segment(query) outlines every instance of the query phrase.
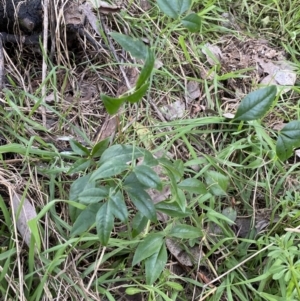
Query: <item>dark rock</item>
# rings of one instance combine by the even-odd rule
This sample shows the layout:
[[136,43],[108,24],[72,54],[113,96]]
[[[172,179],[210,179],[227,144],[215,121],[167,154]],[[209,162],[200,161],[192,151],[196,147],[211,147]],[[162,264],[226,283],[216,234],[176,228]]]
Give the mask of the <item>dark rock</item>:
[[30,33],[34,31],[40,30],[42,26],[42,19],[43,15],[42,6],[41,0],[0,0],[0,32],[13,33],[19,28],[26,33]]

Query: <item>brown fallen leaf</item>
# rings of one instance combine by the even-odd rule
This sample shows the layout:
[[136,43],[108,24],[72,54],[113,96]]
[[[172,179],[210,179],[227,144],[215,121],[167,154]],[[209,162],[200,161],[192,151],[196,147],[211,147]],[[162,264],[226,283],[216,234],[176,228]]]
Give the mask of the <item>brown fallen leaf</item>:
[[98,35],[101,35],[98,28],[99,28],[99,24],[98,26],[99,21],[95,14],[93,13],[91,5],[87,2],[85,3],[80,5],[80,9],[81,9],[83,13],[86,17],[91,26]]
[[163,63],[160,59],[156,59],[154,64],[154,68],[156,69],[160,69],[164,64]]
[[213,45],[209,43],[206,43],[202,49],[202,53],[206,55],[207,60],[210,65],[213,66],[220,63],[223,57],[222,51],[221,50],[219,46]]
[[195,81],[189,81],[187,84],[187,101],[188,103],[200,97],[201,93],[199,86],[199,83]]
[[107,116],[103,124],[97,131],[95,135],[93,140],[96,142],[102,141],[103,140],[109,137],[113,138],[117,129],[119,122],[119,117],[116,115],[112,116]]
[[148,0],[140,0],[140,6],[143,11],[147,11],[151,9],[151,5]]
[[139,139],[143,144],[147,150],[151,150],[154,146],[154,137],[150,129],[146,127],[142,124],[138,122],[134,122],[136,123],[133,123],[133,127],[136,131],[137,135],[139,138]]
[[185,111],[185,105],[183,101],[179,100],[170,104],[160,107],[160,111],[163,113],[164,117],[168,120],[172,120],[179,119],[183,117],[184,117]]
[[178,241],[168,238],[166,240],[166,245],[169,251],[178,261],[181,264],[189,267],[194,265],[198,263],[202,256],[201,257],[201,252],[198,245],[197,247],[197,245],[189,249],[190,254],[188,254],[180,244]]
[[[284,61],[278,62],[267,61],[265,60],[257,57],[257,61],[259,65],[263,70],[263,72],[268,74],[267,76],[262,79],[260,83],[263,84],[270,84],[280,86],[292,86],[295,84],[296,80],[297,77],[296,72],[293,71],[293,68],[289,62],[282,62]],[[287,92],[291,89],[288,87],[283,89],[283,92]]]
[[[13,210],[13,212],[16,218],[16,225],[18,230],[24,241],[28,247],[30,246],[31,234],[31,232],[28,225],[28,221],[29,221],[37,216],[35,208],[33,207],[27,198],[25,198],[23,202],[22,200],[22,196],[18,194],[14,191],[11,196],[11,202]],[[20,210],[20,206],[22,206],[21,208]]]

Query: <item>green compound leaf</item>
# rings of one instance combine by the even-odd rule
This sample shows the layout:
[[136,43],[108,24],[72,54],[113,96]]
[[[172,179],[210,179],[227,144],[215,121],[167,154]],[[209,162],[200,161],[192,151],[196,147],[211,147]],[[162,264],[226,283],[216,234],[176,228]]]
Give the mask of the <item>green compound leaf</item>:
[[79,195],[78,198],[80,202],[87,205],[99,202],[104,199],[108,197],[109,193],[109,192],[108,188],[104,187],[101,187],[97,188],[92,188],[83,190]]
[[161,11],[170,17],[176,19],[191,7],[192,0],[157,0],[157,3]]
[[147,285],[151,285],[157,280],[164,269],[165,266],[167,262],[168,257],[166,247],[164,243],[163,242],[160,249],[159,249],[152,255],[145,260],[145,264],[146,280]]
[[96,170],[92,173],[91,180],[92,181],[107,178],[118,175],[127,169],[128,169],[128,165],[120,162],[115,162],[111,160],[104,163]]
[[113,192],[110,196],[109,200],[112,212],[114,216],[123,222],[126,222],[128,218],[128,212],[126,204],[124,198],[123,194],[119,191],[115,192]]
[[144,185],[149,188],[153,188],[159,190],[163,189],[162,188],[162,183],[159,177],[152,168],[149,167],[145,165],[139,165],[134,168],[134,172],[139,182],[140,182]]
[[156,211],[152,200],[148,193],[141,187],[133,183],[133,185],[131,184],[127,184],[124,188],[128,194],[130,198],[133,203],[141,213],[142,215],[155,222],[157,220],[156,215]]
[[201,18],[195,13],[191,13],[183,19],[182,18],[182,23],[184,27],[188,29],[190,32],[195,33],[200,31],[201,27]]
[[141,212],[137,212],[137,213],[132,220],[131,224],[132,226],[132,234],[133,238],[137,236],[139,234],[144,230],[148,222],[148,218],[142,215]]
[[138,59],[146,59],[147,54],[148,52],[148,48],[141,40],[134,38],[130,37],[126,35],[115,32],[110,33],[110,34],[114,40],[118,42],[122,47],[125,50],[129,52],[134,57]]
[[194,178],[188,178],[186,179],[185,179],[178,184],[178,188],[179,188],[186,191],[190,193],[201,194],[206,194],[207,192],[206,186],[200,181]]
[[[95,188],[95,182],[89,180],[91,175],[86,175],[74,181],[71,186],[69,196],[69,200],[74,201],[78,201],[79,194],[85,190],[93,188]],[[80,211],[75,207],[71,205],[69,205],[69,214],[72,222],[75,222],[76,219],[80,213]]]
[[92,204],[88,206],[80,213],[75,222],[73,226],[70,234],[71,236],[75,236],[80,235],[85,232],[95,223],[96,217],[98,211],[102,205],[103,204],[97,203],[99,204]]
[[202,234],[201,230],[195,227],[187,225],[179,224],[180,225],[175,225],[168,234],[168,237],[174,237],[184,239],[194,239],[202,236]]
[[92,149],[91,153],[91,157],[94,158],[101,157],[101,156],[106,149],[108,148],[109,144],[109,138],[107,138],[97,143]]
[[131,162],[131,161],[144,156],[144,154],[143,150],[137,147],[131,145],[127,145],[115,144],[104,151],[99,162],[100,164],[104,163],[108,161],[118,162],[126,164],[127,162]]
[[71,147],[74,152],[75,153],[81,156],[86,156],[90,154],[90,151],[85,147],[77,141],[73,140],[70,140],[69,142]]
[[161,247],[164,243],[163,235],[160,233],[151,233],[153,234],[148,234],[144,240],[139,244],[136,250],[133,258],[132,265],[133,266],[145,259],[151,256],[157,252],[158,249],[159,251]]
[[297,147],[300,147],[300,121],[294,121],[290,122],[281,130],[277,139],[276,148],[276,152],[279,159],[283,161],[287,160],[293,153],[293,149]]
[[227,189],[229,185],[229,178],[226,176],[216,171],[207,171],[205,174],[205,178],[209,189],[212,194],[216,196],[223,196],[227,195]]
[[80,171],[82,171],[90,167],[92,164],[93,163],[91,159],[87,158],[82,158],[78,160],[77,160],[68,171],[68,174],[76,173]]
[[181,208],[178,203],[174,202],[171,203],[166,201],[164,201],[157,203],[155,206],[156,210],[164,213],[172,217],[185,218],[183,217],[191,216],[193,213],[192,209],[186,208],[184,213],[181,209]]
[[239,106],[234,119],[236,120],[247,121],[259,119],[263,117],[268,111],[271,107],[273,103],[276,96],[277,90],[276,86],[272,86],[266,87],[250,93],[244,98]]
[[96,223],[97,233],[99,237],[100,243],[104,246],[106,246],[109,240],[111,232],[113,228],[114,224],[114,218],[109,202],[105,202],[98,211],[96,217]]

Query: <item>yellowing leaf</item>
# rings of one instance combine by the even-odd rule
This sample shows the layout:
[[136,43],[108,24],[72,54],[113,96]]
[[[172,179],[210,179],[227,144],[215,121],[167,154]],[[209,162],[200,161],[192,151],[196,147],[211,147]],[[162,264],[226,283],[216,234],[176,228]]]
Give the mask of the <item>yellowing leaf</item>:
[[140,123],[139,122],[135,122],[133,125],[134,129],[135,129],[140,141],[144,144],[145,148],[149,150],[153,148],[154,144],[153,143],[154,138],[152,132],[147,128]]

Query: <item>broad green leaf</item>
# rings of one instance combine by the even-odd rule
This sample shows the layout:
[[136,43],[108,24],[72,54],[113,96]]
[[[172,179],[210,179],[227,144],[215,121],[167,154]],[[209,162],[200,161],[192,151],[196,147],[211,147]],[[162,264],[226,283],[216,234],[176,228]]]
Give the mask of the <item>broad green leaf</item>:
[[105,108],[107,112],[111,115],[112,115],[116,114],[119,109],[125,101],[125,99],[123,98],[118,98],[112,97],[101,93],[100,98],[103,102]]
[[226,176],[216,171],[207,171],[205,174],[205,176],[206,182],[209,187],[208,187],[212,194],[216,196],[222,196],[227,195],[227,189],[229,185],[229,178]]
[[165,282],[165,284],[166,285],[177,291],[183,291],[184,289],[182,285],[176,282],[172,282],[169,281]]
[[181,189],[178,188],[176,189],[175,190],[176,201],[179,206],[180,206],[181,210],[181,211],[185,212],[186,208],[186,205],[187,203],[185,194]]
[[96,158],[101,157],[101,156],[106,149],[108,148],[109,142],[109,138],[108,138],[106,139],[105,139],[99,142],[92,148],[91,155],[92,158]]
[[77,200],[80,193],[87,189],[95,188],[95,182],[90,180],[91,175],[87,175],[82,177],[81,177],[74,181],[71,186],[69,196],[69,200],[73,200],[73,201]]
[[180,207],[176,202],[172,202],[172,203],[165,201],[163,201],[156,204],[155,205],[156,210],[164,213],[171,217],[175,217],[182,218],[190,216],[193,214],[192,210],[188,208],[185,209],[185,212],[182,211]]
[[175,184],[180,180],[183,174],[182,171],[183,168],[184,170],[184,166],[182,169],[180,162],[182,160],[177,160],[173,163],[169,160],[165,158],[160,158],[159,160],[158,158],[159,163],[165,168],[168,173],[169,176],[174,178]]
[[182,23],[184,27],[188,29],[190,32],[195,33],[200,31],[201,27],[201,18],[195,13],[191,13],[183,19],[182,18]]
[[234,118],[236,120],[241,120],[246,121],[259,119],[263,117],[268,111],[271,107],[277,94],[277,90],[276,86],[269,86],[250,93],[242,100],[237,110],[236,114]]
[[137,212],[137,213],[132,220],[132,236],[135,237],[141,233],[145,228],[148,222],[148,218],[142,215],[141,212]]
[[295,121],[297,120],[293,121],[292,121],[286,124],[280,132],[281,135],[289,138],[295,140],[295,143],[297,140],[299,144],[300,142],[300,121]]
[[124,99],[131,103],[135,103],[141,100],[142,98],[146,93],[148,89],[149,85],[149,83],[146,83],[143,85],[137,90],[133,93],[127,96],[124,96]]
[[283,161],[287,160],[293,154],[294,144],[294,140],[282,135],[279,135],[277,139],[276,146],[276,153],[279,159]]
[[145,259],[151,256],[159,250],[164,243],[163,235],[160,233],[151,233],[153,234],[148,234],[144,239],[138,246],[136,250],[133,258],[132,265],[133,266]]
[[277,139],[276,148],[276,152],[278,157],[283,161],[288,159],[293,153],[293,149],[297,147],[300,147],[300,121],[292,121],[285,125],[283,129],[281,130]]
[[124,163],[131,162],[131,161],[141,157],[144,155],[140,148],[130,145],[124,145],[116,144],[112,146],[105,150],[99,162],[101,164],[111,160],[114,162]]
[[170,231],[168,234],[168,237],[175,237],[183,239],[185,238],[188,239],[194,239],[202,236],[202,234],[201,230],[195,227],[189,225],[179,224],[180,225],[175,225]]
[[[128,212],[127,207],[124,200],[124,197],[120,190],[116,191],[118,192],[113,191],[110,196],[109,199],[111,210],[113,215],[117,218],[123,222],[126,222],[128,218]],[[112,188],[113,190],[115,189],[113,188]]]
[[111,232],[113,228],[114,224],[114,217],[108,202],[105,202],[98,211],[96,215],[96,223],[97,233],[99,237],[100,243],[104,246],[106,246],[109,240]]
[[140,188],[146,190],[150,187],[148,187],[146,186],[140,182],[139,181],[135,174],[135,173],[131,172],[133,173],[129,173],[126,178],[125,177],[124,184],[125,186],[129,186],[133,187],[138,183]]
[[79,194],[78,198],[81,203],[86,204],[91,204],[99,202],[104,199],[108,197],[109,193],[109,191],[107,187],[100,187],[98,188],[94,188],[86,189]]
[[[235,221],[237,217],[237,213],[235,209],[231,207],[227,207],[222,210],[222,214],[227,217],[227,218],[233,222],[235,222]],[[231,222],[230,225],[232,224]]]
[[74,140],[70,140],[70,145],[72,149],[74,152],[75,153],[81,156],[88,156],[90,153],[90,151],[85,147],[78,142]]
[[[178,13],[180,14],[178,15],[181,15],[187,11],[191,6],[192,2],[192,0],[175,0],[175,4],[177,8]],[[168,1],[172,3],[172,0],[170,0]]]
[[186,11],[190,8],[192,1],[190,0],[157,0],[157,3],[161,11],[168,16],[175,19],[177,18]]
[[131,94],[127,95],[117,98],[111,97],[104,94],[101,94],[101,98],[106,109],[109,114],[111,115],[115,114],[124,102],[127,101],[131,103],[135,103],[141,100],[141,99],[146,93],[148,89],[149,85],[149,83],[145,83],[145,84],[141,86],[135,91]]
[[139,182],[140,182],[144,185],[149,188],[153,188],[159,190],[163,189],[162,188],[162,183],[159,177],[153,169],[145,165],[139,165],[134,168],[134,172]]
[[207,214],[206,214],[209,219],[213,221],[219,225],[221,220],[226,222],[227,224],[232,225],[235,223],[229,218],[222,214],[211,209],[211,210],[208,211]]
[[[69,200],[74,201],[78,200],[78,197],[80,193],[86,189],[95,188],[95,182],[89,180],[91,175],[86,175],[74,181],[71,186],[69,196]],[[75,207],[71,205],[69,205],[69,215],[72,222],[74,222],[76,218],[80,213],[81,211],[79,210]]]
[[164,269],[167,262],[168,257],[166,247],[164,243],[160,246],[162,247],[156,251],[152,256],[148,257],[145,261],[146,285],[152,285],[158,278]]
[[153,156],[150,151],[145,150],[144,155],[143,161],[143,165],[146,165],[150,167],[153,167],[158,165],[158,160],[155,158]]
[[125,293],[128,295],[133,295],[143,292],[147,292],[146,290],[142,290],[138,288],[134,287],[128,287],[127,289],[126,287]]
[[95,224],[96,219],[96,215],[102,204],[98,203],[96,204],[92,204],[88,206],[80,213],[75,222],[73,226],[70,234],[71,236],[75,236],[80,235],[86,231],[94,224]]
[[[183,177],[185,169],[183,161],[180,159],[176,160],[173,163],[174,167],[178,172],[180,176],[181,179]],[[177,179],[178,181],[179,179],[179,178]]]
[[141,40],[134,38],[130,37],[126,35],[115,32],[110,33],[110,34],[114,40],[118,42],[122,47],[125,50],[129,52],[134,57],[138,59],[146,59],[148,48]]
[[83,171],[90,167],[92,163],[92,160],[88,158],[81,158],[76,161],[68,171],[68,174],[76,173],[80,171]]
[[185,190],[188,192],[198,194],[206,194],[207,192],[206,186],[200,181],[194,178],[189,178],[185,179],[178,184],[178,188]]
[[99,179],[108,178],[119,174],[128,169],[128,165],[120,162],[115,162],[111,160],[104,163],[96,170],[92,173],[91,178],[92,181],[99,180]]
[[145,216],[152,221],[156,222],[156,211],[152,200],[148,193],[143,189],[137,185],[125,185],[124,188],[128,194],[131,200],[136,207],[141,213],[141,214]]
[[154,67],[155,59],[154,53],[149,48],[147,55],[144,65],[143,69],[142,69],[140,74],[136,83],[136,89],[138,89],[144,85],[150,76]]

